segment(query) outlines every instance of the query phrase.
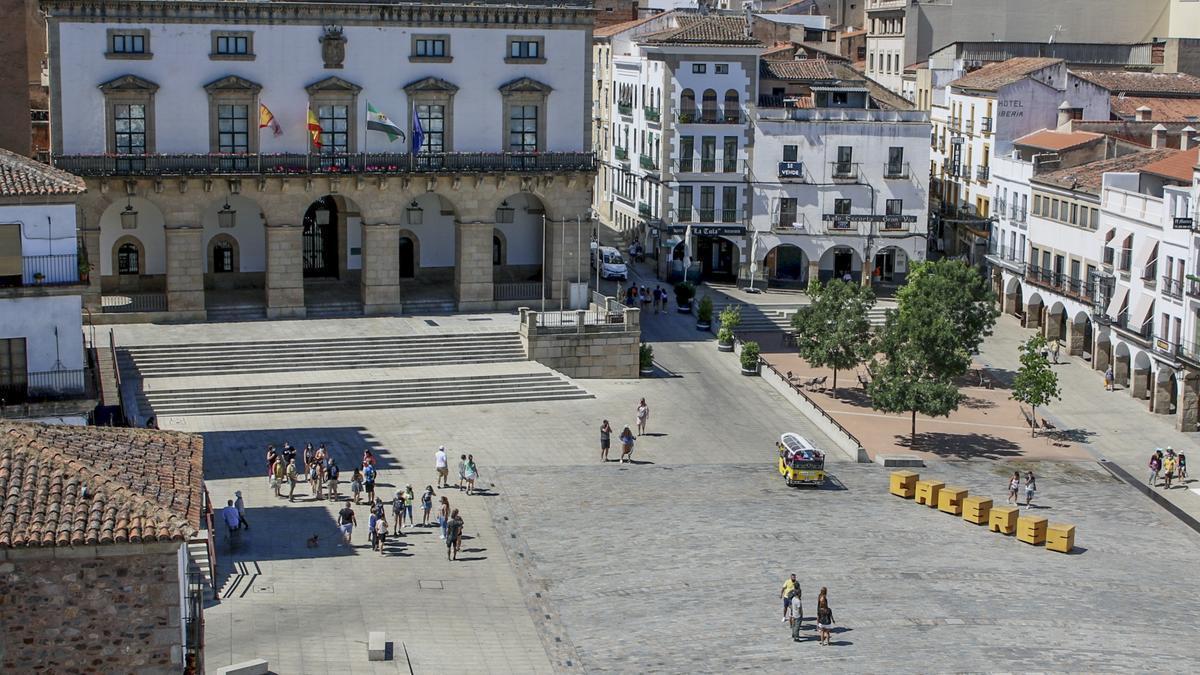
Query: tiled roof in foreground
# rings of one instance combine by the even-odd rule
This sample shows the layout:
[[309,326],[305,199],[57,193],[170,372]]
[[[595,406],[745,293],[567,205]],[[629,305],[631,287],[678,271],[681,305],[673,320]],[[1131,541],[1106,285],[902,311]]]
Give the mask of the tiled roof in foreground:
[[202,472],[202,438],[184,433],[150,430],[5,423],[0,424],[0,548],[74,546],[188,540],[195,532],[201,516]]
[[0,197],[8,197],[81,194],[87,190],[82,178],[29,158],[0,148]]

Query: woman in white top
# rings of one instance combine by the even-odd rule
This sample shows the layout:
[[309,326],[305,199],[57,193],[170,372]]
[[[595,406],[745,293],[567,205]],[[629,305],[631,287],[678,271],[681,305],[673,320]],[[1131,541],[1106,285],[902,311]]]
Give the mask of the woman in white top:
[[649,416],[649,408],[644,398],[642,398],[637,408],[637,421],[638,435],[644,435]]

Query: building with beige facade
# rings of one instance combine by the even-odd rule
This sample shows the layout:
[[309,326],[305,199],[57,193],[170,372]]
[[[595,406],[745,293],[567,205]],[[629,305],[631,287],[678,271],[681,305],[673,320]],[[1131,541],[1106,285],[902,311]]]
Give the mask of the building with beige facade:
[[44,4],[48,15],[54,164],[85,179],[88,190],[80,202],[83,239],[96,268],[84,305],[110,320],[230,318],[307,316],[512,307],[542,298],[563,301],[572,282],[588,277],[578,241],[587,231],[595,164],[591,149],[591,8],[583,3],[507,3],[368,5],[340,3],[112,2],[98,15],[87,2],[52,0]]

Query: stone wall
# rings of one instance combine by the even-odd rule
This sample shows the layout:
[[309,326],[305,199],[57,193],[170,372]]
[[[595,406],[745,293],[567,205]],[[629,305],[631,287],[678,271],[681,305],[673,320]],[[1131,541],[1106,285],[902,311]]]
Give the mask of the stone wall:
[[183,671],[183,653],[177,544],[157,544],[143,546],[62,547],[58,549],[0,550],[0,672],[93,673],[175,673]]
[[624,322],[620,324],[606,324],[602,326],[588,321],[589,312],[582,310],[566,312],[548,312],[546,315],[564,319],[574,325],[550,327],[538,325],[538,312],[521,307],[520,335],[528,358],[537,361],[570,377],[581,378],[637,378],[639,373],[640,309],[624,308]]

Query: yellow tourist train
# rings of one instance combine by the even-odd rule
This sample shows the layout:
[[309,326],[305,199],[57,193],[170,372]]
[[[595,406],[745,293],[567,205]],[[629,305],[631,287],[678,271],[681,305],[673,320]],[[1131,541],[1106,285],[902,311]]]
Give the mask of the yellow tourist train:
[[824,467],[825,458],[823,453],[807,439],[793,432],[783,433],[777,443],[779,472],[785,479],[788,486],[807,485],[823,485],[826,479]]

